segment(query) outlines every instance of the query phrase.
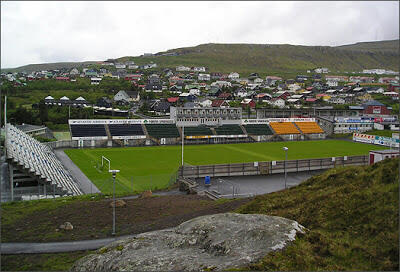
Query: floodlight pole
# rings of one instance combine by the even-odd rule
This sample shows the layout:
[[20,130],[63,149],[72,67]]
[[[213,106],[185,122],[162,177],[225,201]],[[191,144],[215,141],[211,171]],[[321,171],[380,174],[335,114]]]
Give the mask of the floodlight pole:
[[182,169],[184,165],[184,125],[182,128]]
[[112,173],[113,181],[113,228],[112,235],[115,236],[115,204],[116,206],[115,197],[115,184],[116,174],[121,170],[109,170],[110,173]]
[[287,147],[283,147],[283,149],[285,152],[285,157],[284,166],[285,182],[285,190],[287,186],[287,169],[286,165],[287,161],[287,153],[288,149]]

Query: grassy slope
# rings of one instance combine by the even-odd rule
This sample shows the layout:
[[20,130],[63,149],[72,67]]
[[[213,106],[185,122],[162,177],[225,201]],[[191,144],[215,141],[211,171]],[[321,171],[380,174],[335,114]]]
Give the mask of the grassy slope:
[[399,160],[392,159],[371,166],[342,168],[332,169],[318,176],[313,177],[299,186],[283,191],[256,197],[253,201],[238,209],[242,213],[259,213],[280,216],[295,220],[307,228],[308,232],[300,237],[291,245],[284,250],[271,253],[264,258],[258,263],[246,268],[246,270],[273,270],[277,271],[296,270],[365,270],[388,270],[399,271],[399,250],[398,246],[399,236],[398,230],[399,210]]
[[[103,192],[109,192],[113,189],[110,180],[110,174],[105,170],[100,171],[95,168],[96,164],[100,162],[102,155],[111,160],[111,168],[122,170],[118,175],[118,182],[116,188],[118,192],[128,191],[139,191],[167,187],[170,176],[179,168],[181,161],[181,146],[162,146],[160,147],[143,147],[123,148],[73,149],[64,151],[96,185]],[[355,155],[362,155],[373,149],[383,149],[384,147],[334,140],[325,141],[279,142],[235,144],[213,145],[195,145],[185,146],[184,153],[184,162],[193,165],[233,163],[260,161],[283,160],[285,155],[281,148],[285,146],[289,147],[288,159],[318,158],[334,156]],[[132,176],[133,178],[133,190],[132,189]]]
[[371,135],[375,135],[389,137],[391,138],[392,137],[392,133],[396,133],[396,131],[386,130],[371,130],[373,131],[369,131],[365,133]]
[[[158,64],[161,68],[168,67],[173,68],[178,65],[197,66],[208,66],[211,72],[222,72],[227,73],[235,71],[246,75],[253,72],[257,72],[264,77],[267,74],[277,74],[286,75],[290,70],[290,74],[302,73],[306,70],[321,66],[330,68],[333,71],[355,71],[375,67],[398,70],[398,59],[399,55],[397,41],[382,41],[378,42],[364,43],[339,47],[314,46],[248,44],[203,44],[198,46],[174,49],[167,51],[181,54],[177,56],[128,57],[119,58],[118,61],[134,60],[139,65],[145,64],[152,61]],[[37,69],[54,69],[54,67],[60,68],[65,64],[43,64],[41,65],[27,65],[15,69],[19,71]]]

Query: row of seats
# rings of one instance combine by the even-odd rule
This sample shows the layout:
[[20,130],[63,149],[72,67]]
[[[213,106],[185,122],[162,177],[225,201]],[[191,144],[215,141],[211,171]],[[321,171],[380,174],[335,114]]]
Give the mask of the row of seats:
[[141,135],[145,135],[145,134],[142,128],[141,124],[110,124],[108,125],[111,136],[128,136]]
[[281,135],[288,134],[300,134],[300,132],[292,122],[270,122],[271,129],[272,128],[275,132],[276,133]]
[[155,138],[176,138],[180,137],[179,131],[178,130],[175,124],[146,124],[146,129],[149,135]]
[[103,136],[107,137],[106,129],[104,124],[86,124],[84,125],[70,125],[71,131],[71,137],[99,137]]
[[300,130],[305,134],[309,134],[322,133],[324,132],[319,125],[315,122],[295,122],[295,123]]
[[[248,124],[244,126],[249,135],[273,135],[274,133],[282,135],[287,134],[300,134],[301,132],[305,134],[324,133],[323,131],[316,122],[298,122],[294,123],[290,122],[271,122],[269,125],[265,124]],[[149,135],[155,138],[177,138],[181,136],[175,124],[146,124],[145,126]],[[107,136],[105,124],[97,125],[89,124],[91,125],[70,125],[72,137],[90,137]],[[145,135],[141,124],[109,124],[108,126],[111,136],[122,136]],[[215,128],[216,135],[240,135],[244,134],[240,126],[238,125],[223,125]],[[210,128],[203,125],[196,127],[185,127],[184,135],[189,136],[214,135],[213,134]]]
[[213,133],[209,127],[203,126],[199,126],[197,127],[184,127],[184,135],[187,136],[200,136],[213,135]]
[[244,126],[246,130],[249,135],[273,135],[273,133],[270,128],[267,124],[249,124]]
[[65,193],[71,195],[81,195],[82,193],[67,170],[63,166],[52,151],[51,148],[41,143],[15,127],[7,123],[6,127],[7,131],[6,146],[8,159],[19,165],[37,177],[50,185],[54,185]]
[[218,135],[243,135],[244,133],[239,125],[221,125],[223,126],[216,127],[215,130],[217,134]]

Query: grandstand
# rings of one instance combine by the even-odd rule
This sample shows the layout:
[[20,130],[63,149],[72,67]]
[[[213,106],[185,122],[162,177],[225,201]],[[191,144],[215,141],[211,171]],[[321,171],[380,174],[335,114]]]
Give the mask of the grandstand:
[[324,132],[319,125],[315,122],[295,122],[296,126],[303,132],[301,133],[307,134],[324,133]]
[[[46,146],[10,124],[7,124],[7,136],[5,145],[6,147],[7,159],[10,166],[10,178],[12,182],[11,195],[13,199],[13,192],[23,187],[28,187],[32,188],[42,185],[45,193],[47,187],[49,192],[53,191],[53,195],[81,195],[82,193],[75,182],[72,177],[57,158],[50,147]],[[18,190],[26,192],[28,190]]]
[[245,134],[239,125],[223,125],[215,128],[215,133],[216,131],[217,135],[241,135]]
[[273,133],[270,128],[267,124],[249,124],[244,126],[245,130],[247,131],[248,135],[273,135]]
[[300,132],[292,122],[270,122],[271,129],[272,128],[275,132],[275,133],[280,135],[291,134],[300,134]]
[[72,124],[70,125],[71,137],[99,137],[104,136],[102,137],[107,137],[106,129],[105,128],[104,124]]
[[130,136],[145,135],[145,134],[142,128],[141,124],[109,124],[108,126],[110,133],[111,136]]
[[149,136],[159,139],[162,138],[176,138],[180,137],[179,131],[178,130],[175,124],[146,124],[145,126]]
[[200,126],[196,127],[186,127],[184,128],[184,132],[185,136],[202,136],[213,135],[213,133],[209,127],[203,126]]

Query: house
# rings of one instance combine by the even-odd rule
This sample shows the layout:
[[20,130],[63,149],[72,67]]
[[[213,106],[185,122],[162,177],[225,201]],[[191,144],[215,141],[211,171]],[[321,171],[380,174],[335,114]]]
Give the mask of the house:
[[206,72],[206,68],[204,67],[192,67],[192,70],[195,72]]
[[70,78],[69,77],[65,77],[59,76],[61,77],[56,77],[56,80],[61,81],[70,81]]
[[266,79],[266,83],[269,85],[275,85],[276,81],[282,81],[282,78],[281,77],[273,76],[267,76]]
[[279,91],[277,92],[272,95],[274,99],[275,98],[279,98],[285,100],[290,96],[290,93],[286,91]]
[[256,98],[259,102],[263,102],[267,100],[271,100],[272,98],[272,96],[270,94],[266,93],[262,93],[255,95],[255,100]]
[[248,93],[247,90],[242,87],[239,88],[234,91],[234,95],[237,97],[242,98],[247,97]]
[[212,105],[210,106],[215,107],[219,107],[224,108],[229,107],[229,103],[225,100],[218,100],[220,99],[212,101]]
[[125,69],[126,67],[126,65],[122,63],[115,63],[115,68],[118,69]]
[[216,73],[211,73],[210,75],[212,80],[220,80],[222,77],[222,73],[214,72]]
[[137,81],[136,82],[141,80],[142,75],[140,74],[128,74],[125,76],[125,80],[133,81]]
[[153,84],[149,83],[145,85],[145,90],[146,92],[150,92],[161,93],[162,91],[162,85],[159,83],[155,83]]
[[129,97],[129,101],[132,102],[139,102],[140,100],[140,95],[139,91],[126,91],[126,93],[127,93]]
[[212,100],[205,98],[201,99],[200,100],[199,98],[198,103],[201,107],[211,107],[212,105]]
[[87,70],[84,72],[86,78],[87,77],[97,77],[98,75],[97,71],[93,70]]
[[123,90],[121,90],[114,96],[113,100],[116,102],[122,101],[129,102],[130,98],[128,94]]
[[232,84],[230,82],[226,81],[216,81],[212,83],[211,82],[211,86],[218,86],[222,88],[223,87],[232,87]]
[[347,82],[349,77],[345,76],[329,75],[331,76],[327,75],[326,74],[325,79],[327,82],[330,81],[343,82]]
[[345,99],[340,97],[333,97],[327,101],[330,102],[328,103],[342,105],[346,103]]
[[106,97],[102,97],[98,99],[97,98],[96,106],[101,107],[109,108],[112,107],[112,103],[111,99],[110,99]]
[[177,103],[178,99],[179,101],[179,97],[169,97],[168,99],[167,97],[167,102],[171,103],[169,104],[173,104]]
[[210,74],[201,74],[201,72],[198,76],[198,80],[201,81],[209,81],[211,79]]
[[186,101],[190,101],[192,102],[196,100],[198,98],[194,95],[189,93],[181,93],[179,96],[179,100],[181,101],[188,100]]
[[389,115],[391,114],[391,110],[390,110],[383,104],[377,101],[373,100],[365,103],[362,105],[364,109],[363,112],[364,114],[373,115]]
[[324,67],[322,67],[314,69],[314,72],[319,73],[329,73],[329,69]]
[[199,96],[201,94],[200,90],[196,88],[193,88],[189,90],[189,93],[194,95]]
[[309,77],[304,75],[297,75],[295,80],[297,81],[295,82],[303,82],[307,80],[308,80]]
[[180,65],[182,66],[177,66],[176,69],[176,71],[182,71],[182,72],[186,71],[190,71],[192,69],[189,67],[184,66]]
[[228,75],[228,79],[233,80],[238,80],[240,76],[239,73],[233,72]]
[[372,83],[374,82],[374,78],[372,77],[367,77],[355,76],[351,76],[349,79],[350,82],[357,83]]
[[285,107],[285,100],[284,100],[280,98],[275,99],[277,98],[271,100],[271,104],[276,107],[283,108]]
[[70,72],[70,75],[78,75],[79,73],[79,72],[77,68],[73,68]]
[[259,78],[255,78],[253,81],[254,83],[259,84],[263,82],[263,79]]
[[218,97],[219,99],[226,100],[232,100],[233,98],[232,94],[225,92],[223,93],[221,93]]
[[400,84],[390,84],[388,88],[389,91],[392,92],[400,92]]
[[394,100],[399,100],[399,93],[395,92],[384,92],[383,95],[388,96],[389,96]]
[[169,115],[170,110],[170,106],[171,106],[169,102],[165,101],[159,101],[155,103],[154,103],[151,108],[156,114],[161,115]]
[[91,77],[91,85],[99,85],[102,79],[102,78],[93,77],[92,79]]
[[221,88],[218,86],[212,86],[210,90],[208,91],[207,96],[212,97],[218,97],[222,92]]
[[253,99],[245,98],[245,99],[241,101],[241,104],[242,108],[245,108],[249,106],[249,107],[254,109],[256,107],[256,103]]

